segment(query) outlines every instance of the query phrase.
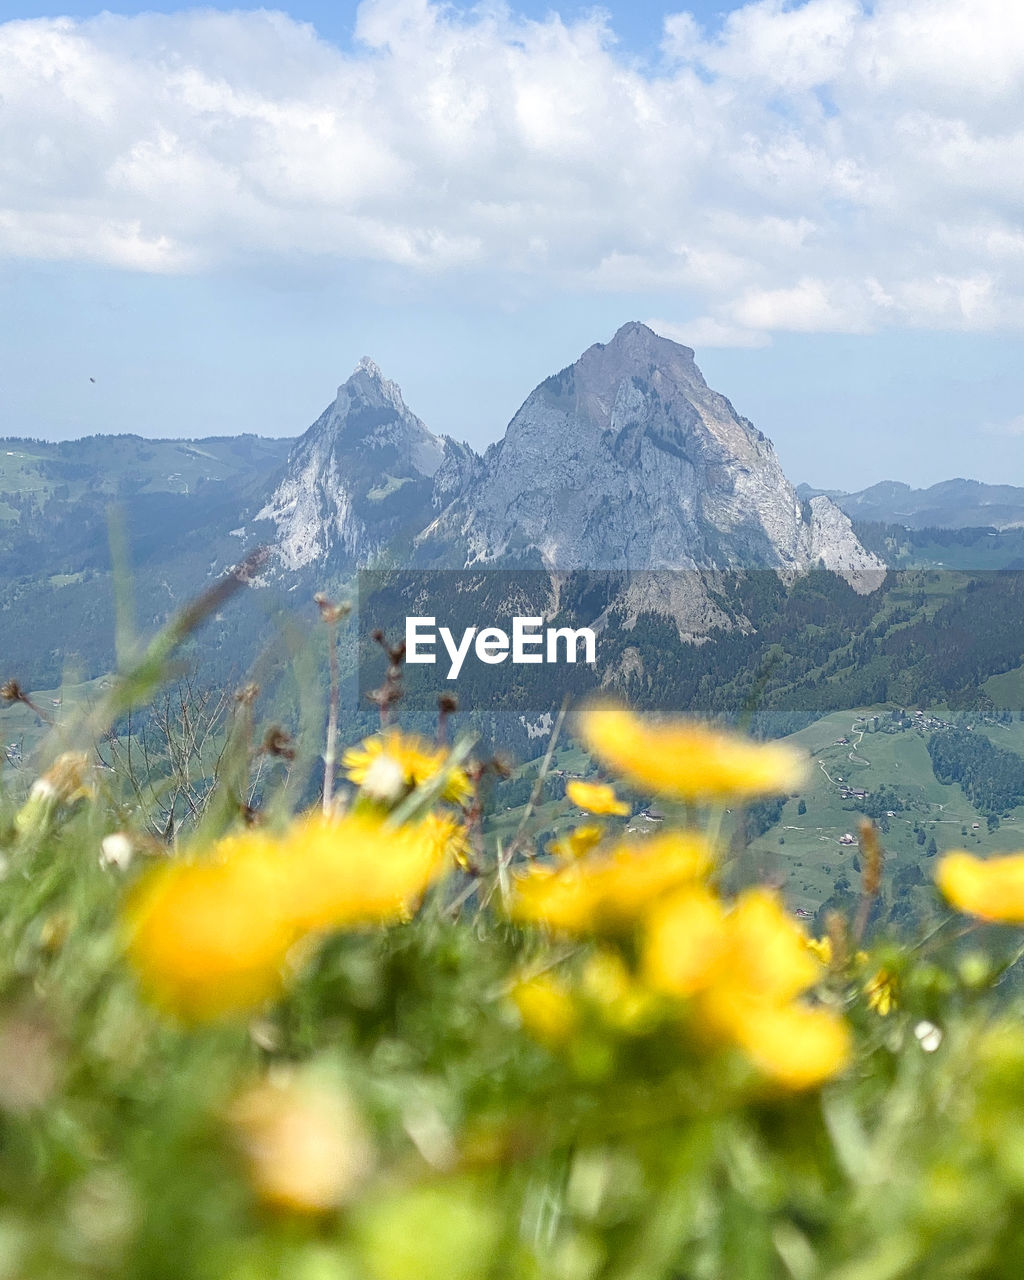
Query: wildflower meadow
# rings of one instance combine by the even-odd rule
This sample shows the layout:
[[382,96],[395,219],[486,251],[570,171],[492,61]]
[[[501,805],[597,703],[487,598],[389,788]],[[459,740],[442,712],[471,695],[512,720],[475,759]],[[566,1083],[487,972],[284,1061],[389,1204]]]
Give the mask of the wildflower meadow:
[[[444,705],[435,742],[401,727],[401,654],[390,655],[378,734],[350,742],[337,712],[335,655],[317,802],[298,803],[288,733],[254,721],[252,693],[238,693],[214,788],[189,820],[154,835],[145,791],[99,749],[127,712],[155,696],[182,641],[222,599],[214,590],[123,666],[101,704],[51,729],[28,768],[0,772],[0,1280],[757,1280],[1018,1279],[1024,1267],[1024,1009],[1014,976],[1024,934],[1024,853],[986,861],[951,852],[936,867],[940,922],[922,937],[891,938],[871,926],[885,851],[869,822],[860,831],[860,905],[813,936],[726,837],[724,811],[799,789],[807,763],[794,747],[683,719],[647,719],[610,700],[566,708],[555,731],[572,732],[603,771],[599,781],[572,781],[568,798],[585,816],[557,841],[538,841],[527,816],[513,837],[492,840],[483,827],[488,762],[471,739],[446,740]],[[630,836],[619,822],[631,787],[659,797],[676,817],[651,836]],[[346,611],[320,600],[331,643]],[[264,769],[263,803],[253,806],[249,781]],[[29,699],[12,679],[2,692],[10,704]]]

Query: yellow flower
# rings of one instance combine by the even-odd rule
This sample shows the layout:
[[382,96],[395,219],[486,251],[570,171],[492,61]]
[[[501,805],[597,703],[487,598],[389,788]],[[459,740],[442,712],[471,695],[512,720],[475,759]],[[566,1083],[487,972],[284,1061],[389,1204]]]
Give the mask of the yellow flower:
[[785,1003],[814,985],[822,970],[807,948],[805,935],[787,913],[777,896],[761,888],[745,891],[729,910],[708,891],[689,890],[673,897],[652,912],[646,933],[645,966],[651,984],[668,994],[688,995],[704,990],[711,994],[705,1011],[728,1032],[750,1003]]
[[248,1164],[250,1179],[261,1201],[274,1208],[312,1214],[333,1210],[349,1200],[373,1166],[373,1151],[364,1126],[351,1101],[342,1092],[313,1081],[286,1077],[282,1080],[255,1084],[236,1098],[228,1114]]
[[[821,964],[828,968],[832,968],[836,963],[835,953],[831,937],[820,938],[806,937],[804,941],[807,948]],[[862,967],[868,961],[868,953],[862,950],[857,950],[852,957],[852,964],[857,967]]]
[[762,889],[748,890],[729,908],[702,886],[693,886],[670,897],[650,913],[642,954],[645,977],[654,990],[689,1001],[696,1028],[711,1040],[738,1046],[762,1073],[787,1088],[809,1088],[843,1067],[849,1052],[849,1038],[844,1023],[830,1012],[799,1003],[797,998],[813,986],[822,973],[804,934],[788,914],[777,896]]
[[630,813],[630,806],[625,802],[618,799],[612,786],[605,784],[589,783],[572,779],[566,786],[566,794],[571,803],[580,808],[596,815],[625,816]]
[[[448,752],[416,735],[404,733],[397,728],[387,728],[380,734],[362,741],[358,746],[347,749],[342,759],[350,780],[361,786],[368,781],[372,784],[382,774],[382,764],[387,765],[388,779],[393,775],[403,782],[406,793],[430,780],[444,768]],[[448,776],[442,798],[452,803],[463,805],[472,797],[472,787],[464,770],[455,767]]]
[[578,1029],[580,1019],[578,1009],[566,986],[550,974],[543,973],[535,977],[523,980],[513,989],[512,997],[517,1007],[523,1024],[538,1041],[550,1048],[557,1048],[569,1041]]
[[426,890],[448,868],[461,831],[457,823],[433,814],[414,825],[388,829],[379,819],[353,815],[327,820],[319,813],[298,819],[279,837],[265,831],[249,831],[222,838],[199,860],[191,856],[165,863],[145,876],[127,902],[124,920],[128,954],[147,996],[160,1007],[185,1021],[200,1022],[251,1010],[280,991],[286,972],[286,955],[302,935],[409,919]]
[[980,860],[965,852],[948,853],[940,862],[936,874],[936,882],[944,897],[959,910],[987,921],[1011,924],[1024,924],[1024,852],[985,860]]
[[548,846],[548,852],[568,862],[572,862],[590,853],[600,842],[604,834],[604,828],[599,824],[584,824],[565,834]]
[[536,866],[516,883],[510,914],[512,918],[524,923],[538,923],[576,934],[633,927],[647,908],[671,889],[704,876],[711,867],[711,848],[701,836],[688,833],[666,833],[639,844],[623,842],[606,853],[555,868]]
[[250,1010],[278,993],[283,982],[286,954],[298,936],[294,923],[279,910],[285,882],[269,867],[257,865],[256,849],[250,846],[250,856],[243,861],[197,861],[183,859],[167,863],[149,872],[129,898],[125,918],[128,955],[146,995],[161,1009],[187,1022],[202,1022]]
[[725,952],[728,941],[725,908],[721,901],[703,885],[695,884],[680,891],[654,908],[647,923],[643,956],[645,976],[655,990],[674,996],[691,996],[706,986],[712,978]]
[[895,975],[883,968],[878,970],[869,981],[864,988],[868,1006],[883,1017],[888,1016],[896,1004],[897,982]]
[[298,821],[282,845],[281,857],[288,870],[288,888],[283,891],[282,910],[302,931],[322,931],[396,922],[410,918],[424,893],[449,867],[458,826],[432,814],[415,824],[390,829],[375,818],[352,813],[333,820],[316,812]]
[[850,1033],[844,1021],[832,1010],[798,1004],[789,1004],[782,1006],[754,1006],[734,1028],[735,1041],[762,1073],[785,1088],[799,1090],[818,1085],[841,1071],[849,1060],[851,1048]]
[[689,801],[744,800],[792,791],[798,787],[807,773],[803,753],[782,742],[761,743],[687,719],[648,724],[625,708],[601,702],[584,711],[580,720],[580,734],[591,751],[633,786]]

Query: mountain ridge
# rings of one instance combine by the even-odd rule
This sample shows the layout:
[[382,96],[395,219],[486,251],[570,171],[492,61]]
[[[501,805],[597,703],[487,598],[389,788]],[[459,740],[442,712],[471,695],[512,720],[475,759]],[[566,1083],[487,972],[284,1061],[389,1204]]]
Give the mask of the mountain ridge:
[[452,567],[520,563],[553,569],[696,569],[772,568],[791,573],[822,566],[850,577],[883,567],[858,541],[846,516],[823,495],[802,503],[783,473],[771,442],[704,380],[691,350],[634,321],[622,326],[608,343],[594,343],[573,363],[536,386],[498,439],[481,456],[465,444],[431,433],[406,406],[399,390],[365,357],[331,404],[298,441],[267,500],[252,518],[255,527],[267,521],[281,568],[294,571],[328,560],[347,569],[369,561],[396,539],[408,539],[412,564]]
[[989,483],[958,477],[918,489],[899,481],[882,481],[858,491],[828,490],[801,484],[796,488],[797,495],[810,499],[818,495],[829,496],[851,519],[904,525],[911,529],[938,528],[960,529],[989,527],[1000,529],[1024,528],[1024,487]]

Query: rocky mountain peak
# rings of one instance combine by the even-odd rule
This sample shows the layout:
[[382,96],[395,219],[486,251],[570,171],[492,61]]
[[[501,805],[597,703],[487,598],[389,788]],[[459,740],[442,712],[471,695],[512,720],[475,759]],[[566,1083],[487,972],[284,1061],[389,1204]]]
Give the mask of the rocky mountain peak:
[[856,539],[848,519],[825,499],[804,507],[783,473],[770,441],[704,381],[691,349],[664,338],[639,322],[621,327],[609,343],[590,346],[575,363],[538,385],[515,415],[502,441],[490,449],[472,485],[437,519],[428,536],[459,542],[468,564],[534,556],[554,568],[663,569],[738,569],[758,567],[794,571],[823,564],[845,574],[881,567]]
[[384,376],[372,358],[362,357],[349,379],[338,388],[336,398],[296,443],[281,474],[253,519],[274,523],[272,539],[284,567],[294,570],[330,557],[346,568],[366,561],[411,523],[414,530],[426,524],[431,512],[432,478],[445,459],[445,445],[406,406],[398,385]]
[[348,381],[338,388],[336,403],[343,402],[341,411],[344,412],[344,406],[358,398],[378,407],[389,406],[399,414],[409,413],[397,383],[385,377],[379,367],[370,356],[362,356]]

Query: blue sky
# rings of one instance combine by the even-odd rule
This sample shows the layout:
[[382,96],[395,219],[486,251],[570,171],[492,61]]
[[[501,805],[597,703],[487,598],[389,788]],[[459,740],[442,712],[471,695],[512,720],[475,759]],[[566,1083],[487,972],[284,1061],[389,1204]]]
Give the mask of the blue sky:
[[0,432],[59,438],[106,430],[145,434],[300,433],[365,353],[374,357],[429,426],[483,445],[496,438],[531,387],[633,318],[692,345],[708,381],[773,438],[790,478],[852,489],[888,477],[926,484],[956,474],[1024,484],[1024,165],[1024,8],[999,0],[757,0],[749,4],[439,6],[429,0],[369,0],[361,6],[304,3],[279,11],[112,7],[69,5],[0,5]]

